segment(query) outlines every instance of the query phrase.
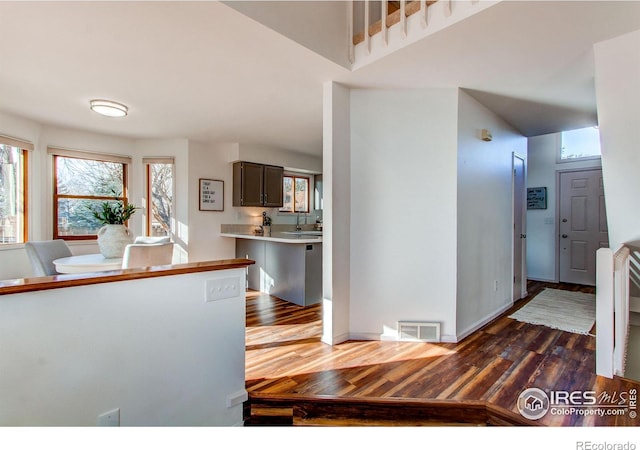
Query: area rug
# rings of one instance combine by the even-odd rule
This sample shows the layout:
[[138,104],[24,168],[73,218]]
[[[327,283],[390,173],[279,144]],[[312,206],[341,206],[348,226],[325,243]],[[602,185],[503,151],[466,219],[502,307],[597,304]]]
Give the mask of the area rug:
[[596,307],[595,294],[568,291],[546,288],[525,305],[508,317],[518,321],[537,325],[541,325],[560,330],[579,334],[588,335],[595,322],[595,313]]

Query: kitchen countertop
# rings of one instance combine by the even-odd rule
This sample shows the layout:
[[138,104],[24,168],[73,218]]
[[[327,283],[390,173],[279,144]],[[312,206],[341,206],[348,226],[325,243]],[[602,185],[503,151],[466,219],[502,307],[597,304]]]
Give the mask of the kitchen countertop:
[[244,239],[260,240],[267,241],[285,243],[297,244],[322,243],[322,236],[303,234],[294,234],[282,232],[272,232],[268,235],[257,235],[253,233],[221,233],[221,237],[226,237]]

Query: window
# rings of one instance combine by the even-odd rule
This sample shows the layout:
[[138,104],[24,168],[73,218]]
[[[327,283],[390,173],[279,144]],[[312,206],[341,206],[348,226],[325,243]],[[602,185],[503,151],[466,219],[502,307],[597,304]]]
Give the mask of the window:
[[561,162],[600,158],[601,154],[599,130],[594,126],[585,128],[561,132],[560,159]]
[[146,209],[147,213],[146,234],[149,236],[170,236],[172,227],[173,207],[174,171],[174,159],[169,157],[164,158],[144,158],[143,162],[146,168],[146,178],[147,182],[146,195]]
[[0,136],[0,244],[24,243],[27,239],[27,192],[28,150],[33,150],[33,145],[9,138]]
[[127,204],[127,170],[130,159],[125,157],[102,155],[49,148],[49,153],[53,154],[54,182],[54,238],[71,239],[95,239],[98,230],[104,225],[93,216],[93,210],[97,210],[105,200],[121,201]]
[[283,207],[279,210],[283,212],[302,213],[309,213],[309,178],[305,177],[289,175],[285,175],[283,178]]

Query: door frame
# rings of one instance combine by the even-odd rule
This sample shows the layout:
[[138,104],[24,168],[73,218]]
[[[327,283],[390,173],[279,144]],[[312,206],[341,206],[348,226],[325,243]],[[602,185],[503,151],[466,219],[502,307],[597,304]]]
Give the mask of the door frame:
[[566,169],[556,169],[556,189],[555,234],[555,278],[554,283],[560,283],[560,231],[561,209],[561,174],[565,173],[589,171],[594,170],[598,170],[602,171],[602,167],[601,163],[596,165]]
[[525,297],[528,295],[527,284],[526,246],[526,223],[527,212],[526,203],[527,181],[527,160],[525,156],[516,152],[512,152],[512,223],[515,227],[516,215],[515,203],[517,194],[515,187],[515,160],[518,159],[522,161],[523,167],[523,177],[522,184],[523,188],[521,194],[522,214],[521,221],[522,233],[525,237],[521,241],[522,246],[520,267],[521,269],[521,289],[519,293],[515,293],[515,278],[516,274],[515,249],[516,243],[513,230],[511,234],[512,244],[512,278],[513,282],[511,290],[512,294],[512,302]]

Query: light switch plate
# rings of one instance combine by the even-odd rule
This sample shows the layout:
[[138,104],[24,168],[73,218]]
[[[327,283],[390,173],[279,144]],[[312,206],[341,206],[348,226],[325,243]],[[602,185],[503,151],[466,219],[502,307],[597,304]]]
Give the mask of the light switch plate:
[[234,298],[240,295],[241,291],[240,290],[241,283],[240,282],[240,277],[227,277],[229,278],[211,279],[206,281],[205,286],[206,291],[205,294],[205,301],[208,302],[230,298]]

